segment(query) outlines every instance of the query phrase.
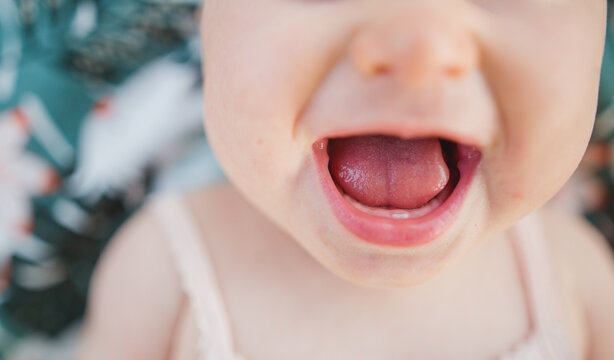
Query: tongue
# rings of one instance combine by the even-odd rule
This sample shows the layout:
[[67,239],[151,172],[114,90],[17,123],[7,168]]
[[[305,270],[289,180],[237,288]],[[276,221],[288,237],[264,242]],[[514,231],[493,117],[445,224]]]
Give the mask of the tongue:
[[328,150],[330,159],[329,168],[334,180],[347,194],[363,204],[376,207],[387,207],[407,209],[414,209],[424,205],[442,191],[449,179],[449,169],[444,160],[440,143],[437,139],[404,140],[399,138],[384,136],[362,136],[352,138],[334,139],[329,142]]

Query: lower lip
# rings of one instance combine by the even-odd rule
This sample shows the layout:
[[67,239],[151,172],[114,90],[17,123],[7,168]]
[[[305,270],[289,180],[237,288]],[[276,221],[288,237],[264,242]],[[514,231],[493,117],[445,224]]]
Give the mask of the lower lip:
[[328,168],[329,158],[327,151],[327,143],[324,141],[314,144],[314,156],[321,185],[335,215],[342,225],[353,234],[369,243],[381,246],[400,247],[406,248],[419,246],[432,242],[445,232],[455,220],[460,211],[481,159],[479,152],[474,152],[472,157],[466,147],[460,146],[460,158],[457,165],[460,175],[457,185],[447,199],[434,209],[426,214],[408,219],[397,219],[370,214],[360,210],[349,202],[338,189],[331,176]]

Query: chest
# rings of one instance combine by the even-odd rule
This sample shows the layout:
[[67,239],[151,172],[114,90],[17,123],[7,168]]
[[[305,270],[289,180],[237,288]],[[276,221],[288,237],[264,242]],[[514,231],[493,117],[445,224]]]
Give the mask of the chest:
[[[427,289],[419,296],[392,296],[370,291],[350,291],[330,278],[284,272],[269,265],[266,269],[219,269],[221,294],[231,327],[236,352],[246,360],[309,359],[350,359],[354,360],[391,359],[483,359],[492,358],[510,349],[525,339],[530,330],[530,320],[515,262],[511,257],[503,257],[493,262],[497,276],[474,276],[469,280],[434,289]],[[186,306],[178,322],[172,360],[198,360],[198,331],[194,313],[190,306]]]

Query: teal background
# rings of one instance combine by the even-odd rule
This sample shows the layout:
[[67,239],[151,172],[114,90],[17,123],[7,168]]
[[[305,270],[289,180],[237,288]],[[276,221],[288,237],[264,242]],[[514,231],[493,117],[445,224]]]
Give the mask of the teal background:
[[[23,51],[19,65],[17,83],[13,93],[8,99],[0,100],[0,111],[7,110],[19,105],[25,94],[35,94],[45,105],[56,124],[76,152],[81,126],[95,103],[109,96],[137,70],[154,60],[170,54],[180,61],[188,58],[187,43],[196,31],[194,16],[198,1],[91,0],[97,11],[96,21],[89,35],[79,38],[70,34],[71,25],[78,8],[86,0],[0,0],[0,4],[11,1],[21,11],[12,29],[0,22],[0,49],[2,49],[2,34],[9,31],[18,35]],[[22,286],[13,279],[0,297],[0,359],[5,358],[15,346],[35,335],[53,339],[81,319],[84,311],[90,277],[99,255],[113,233],[139,206],[125,201],[126,194],[109,193],[92,206],[60,186],[55,193],[34,199],[34,234],[54,248],[53,257],[60,260],[68,270],[66,277],[60,283],[33,290]],[[614,38],[610,27],[607,34],[600,91],[597,127],[591,146],[604,149],[604,155],[589,167],[605,199],[600,205],[585,210],[586,215],[604,234],[610,242],[614,241],[614,160],[610,154],[614,154],[614,118],[610,113],[614,97]],[[75,233],[57,223],[51,215],[50,207],[58,199],[67,199],[79,204],[97,220],[89,225],[101,229],[95,237]],[[62,176],[69,176],[74,169],[74,164],[58,164],[35,139],[28,144],[28,150],[51,163]],[[24,266],[38,265],[36,261],[16,254],[11,261],[13,274]],[[153,171],[144,177],[144,188],[149,189],[149,183],[156,175]]]

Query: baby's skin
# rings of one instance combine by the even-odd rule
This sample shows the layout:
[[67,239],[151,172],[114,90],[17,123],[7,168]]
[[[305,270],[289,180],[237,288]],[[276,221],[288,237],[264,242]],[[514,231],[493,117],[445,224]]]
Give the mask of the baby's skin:
[[[230,183],[185,195],[210,252],[233,329],[237,351],[248,360],[381,359],[488,359],[504,354],[528,336],[532,326],[509,229],[531,212],[538,212],[560,291],[561,325],[579,359],[614,359],[614,264],[604,240],[581,220],[544,206],[572,175],[583,155],[593,127],[605,30],[606,0],[206,0],[202,10],[205,130]],[[80,354],[80,359],[198,359],[193,315],[157,223],[147,207],[116,237],[100,264],[94,282]]]

